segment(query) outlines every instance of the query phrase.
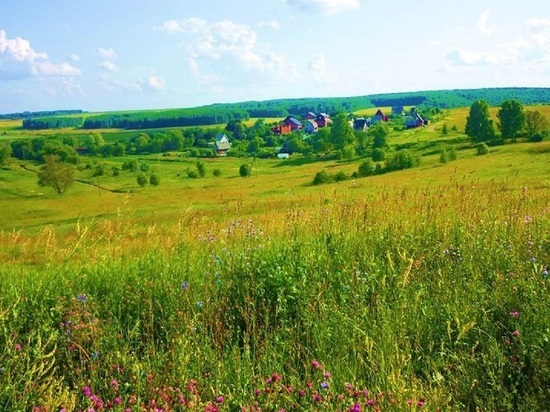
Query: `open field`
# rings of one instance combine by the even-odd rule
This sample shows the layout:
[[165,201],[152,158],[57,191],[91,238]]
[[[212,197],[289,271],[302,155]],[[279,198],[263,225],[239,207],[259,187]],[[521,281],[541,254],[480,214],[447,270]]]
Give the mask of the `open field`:
[[[459,131],[441,135],[442,124],[459,126],[465,119],[457,108],[426,127],[390,134],[389,145],[413,149],[423,160],[417,168],[318,186],[310,184],[318,171],[353,173],[364,159],[340,160],[293,156],[289,159],[201,158],[206,170],[205,178],[189,179],[186,170],[195,168],[197,159],[168,155],[126,156],[122,158],[81,158],[74,184],[63,196],[37,184],[38,164],[13,160],[0,170],[0,286],[0,410],[64,411],[255,411],[462,410],[544,411],[550,398],[550,277],[550,141],[492,146],[488,155],[476,156],[476,149]],[[135,159],[160,176],[160,186],[138,186],[134,172],[121,170],[119,175],[92,176],[96,164],[120,168],[127,159]],[[442,164],[439,159],[442,147],[455,147],[458,159]],[[245,162],[253,166],[251,177],[239,177],[239,167]]]

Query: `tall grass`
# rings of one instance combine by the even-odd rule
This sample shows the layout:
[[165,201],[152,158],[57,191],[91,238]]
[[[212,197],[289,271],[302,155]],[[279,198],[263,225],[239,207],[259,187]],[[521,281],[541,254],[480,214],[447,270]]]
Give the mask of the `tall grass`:
[[31,241],[15,232],[3,234],[2,244],[13,243],[0,270],[0,410],[73,410],[242,410],[246,411],[315,410],[407,410],[421,407],[431,410],[544,410],[550,399],[550,331],[548,267],[550,260],[548,188],[527,189],[507,183],[479,187],[453,182],[443,187],[385,190],[362,199],[326,195],[316,207],[290,207],[269,223],[246,218],[198,224],[194,216],[183,216],[173,228],[150,226],[145,234],[122,216],[107,223],[80,223],[63,239],[46,229]]

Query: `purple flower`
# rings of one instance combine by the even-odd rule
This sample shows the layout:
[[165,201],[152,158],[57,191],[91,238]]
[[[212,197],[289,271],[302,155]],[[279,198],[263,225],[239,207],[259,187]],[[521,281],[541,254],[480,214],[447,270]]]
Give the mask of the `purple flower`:
[[520,332],[518,330],[514,330],[512,333],[513,336],[518,337],[520,336]]
[[89,386],[85,386],[82,390],[84,396],[86,397],[90,397],[92,394],[91,388]]
[[220,404],[224,402],[224,400],[223,396],[219,396],[217,397],[216,398],[216,403]]
[[188,289],[189,285],[187,281],[183,281],[181,284],[181,289],[185,291],[186,290]]
[[320,367],[320,365],[318,361],[317,360],[313,360],[311,364],[314,369],[319,369]]
[[425,400],[422,398],[420,398],[417,402],[417,406],[419,407],[423,407],[425,404]]
[[328,389],[329,387],[329,383],[325,381],[320,384],[320,385],[322,389]]
[[351,408],[350,406],[349,412],[361,412],[361,407],[360,403],[355,403]]
[[519,317],[519,311],[512,311],[511,313],[510,311],[510,316],[515,317]]
[[88,298],[87,297],[85,294],[78,294],[77,297],[78,300],[83,303],[86,303]]

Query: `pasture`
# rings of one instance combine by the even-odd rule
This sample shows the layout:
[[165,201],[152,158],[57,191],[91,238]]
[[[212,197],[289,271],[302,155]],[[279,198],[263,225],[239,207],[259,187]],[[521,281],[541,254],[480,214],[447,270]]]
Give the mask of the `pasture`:
[[[150,155],[136,159],[160,176],[160,186],[138,186],[134,172],[91,176],[96,162],[120,169],[126,158],[81,159],[74,184],[63,196],[37,184],[37,164],[12,162],[0,170],[0,254],[3,262],[0,271],[0,409],[43,411],[238,411],[483,410],[544,410],[550,398],[550,279],[547,274],[550,263],[550,141],[492,146],[488,155],[480,156],[459,131],[441,135],[442,124],[461,124],[461,113],[452,111],[429,127],[390,135],[390,145],[407,145],[423,156],[418,168],[318,186],[310,184],[317,171],[354,173],[362,160],[326,160],[296,156],[286,159],[203,158],[206,176],[191,180],[185,171],[196,167],[197,158]],[[440,147],[455,146],[459,158],[444,164],[439,161]],[[252,164],[252,176],[239,177],[239,165]]]

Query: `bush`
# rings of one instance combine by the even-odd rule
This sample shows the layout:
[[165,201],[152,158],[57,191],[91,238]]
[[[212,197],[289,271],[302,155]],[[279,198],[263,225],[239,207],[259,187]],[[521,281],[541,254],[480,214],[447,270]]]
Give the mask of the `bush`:
[[220,169],[214,169],[213,172],[213,176],[217,177],[221,176],[222,173]]
[[239,173],[241,177],[247,177],[251,175],[251,166],[247,164],[242,164],[239,169]]
[[337,172],[334,176],[334,181],[338,182],[348,180],[349,178],[349,177],[345,172],[341,170],[342,171]]
[[196,179],[200,177],[199,176],[198,173],[194,170],[187,170],[187,174],[188,178]]
[[408,149],[397,152],[387,163],[387,168],[389,171],[396,170],[400,170],[412,168],[420,164],[420,158]]
[[384,161],[386,157],[386,153],[383,149],[379,148],[375,148],[372,153],[372,157],[373,161]]
[[206,174],[206,169],[204,163],[200,161],[197,161],[196,165],[197,171],[200,177],[203,178]]
[[449,160],[449,155],[447,149],[443,149],[442,151],[441,149],[439,161],[444,164],[448,162]]
[[313,184],[316,185],[331,183],[333,180],[331,176],[324,170],[318,172],[315,176],[313,180]]
[[448,156],[450,161],[453,161],[457,159],[457,152],[455,148],[453,147],[451,147],[448,152]]
[[477,155],[485,155],[489,153],[489,149],[487,145],[488,144],[482,143],[477,144],[476,149]]
[[158,175],[154,174],[153,173],[150,177],[149,182],[152,186],[158,186],[160,183],[160,177]]
[[141,173],[137,176],[136,180],[139,186],[144,187],[147,183],[147,179],[145,175],[146,174]]
[[538,132],[534,134],[529,138],[529,142],[540,142],[544,140],[545,134],[546,133]]
[[365,177],[370,176],[374,174],[374,169],[375,167],[373,162],[369,159],[368,159],[363,162],[360,165],[358,169],[358,176],[361,177]]

